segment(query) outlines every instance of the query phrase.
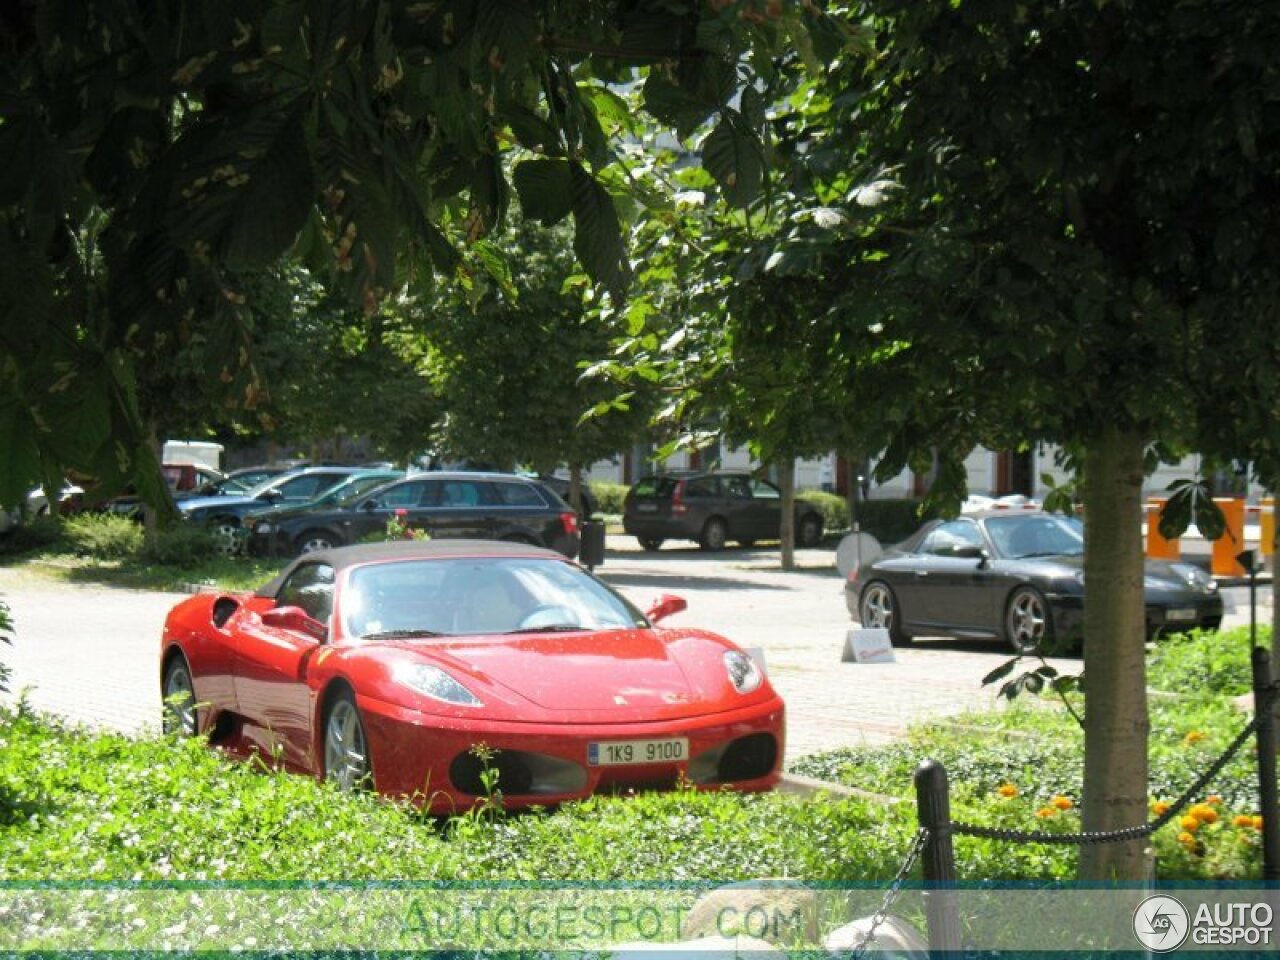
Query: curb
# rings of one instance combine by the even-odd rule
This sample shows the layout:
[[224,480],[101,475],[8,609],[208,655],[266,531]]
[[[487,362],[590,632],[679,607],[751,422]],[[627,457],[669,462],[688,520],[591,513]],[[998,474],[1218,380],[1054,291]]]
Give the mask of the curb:
[[886,805],[895,805],[905,802],[902,798],[889,796],[857,788],[790,773],[785,773],[775,788],[778,792],[799,796],[809,800],[825,796],[841,799],[860,799]]

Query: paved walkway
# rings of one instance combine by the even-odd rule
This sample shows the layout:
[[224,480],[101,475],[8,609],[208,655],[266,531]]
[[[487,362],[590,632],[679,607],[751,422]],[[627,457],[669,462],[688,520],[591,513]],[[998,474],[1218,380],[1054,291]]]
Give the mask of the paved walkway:
[[[717,555],[678,547],[647,554],[631,548],[629,538],[611,538],[609,558],[599,573],[643,608],[664,591],[681,594],[690,607],[666,623],[708,628],[763,651],[771,680],[789,705],[788,759],[845,745],[874,744],[901,736],[912,722],[971,709],[1000,709],[992,690],[981,688],[981,678],[1008,656],[1001,644],[927,639],[897,653],[896,663],[876,665],[841,663],[841,653],[850,621],[830,550],[799,551],[800,572],[778,571],[776,550],[730,550]],[[0,593],[11,606],[17,634],[14,647],[0,647],[0,658],[14,669],[13,691],[21,691],[34,706],[89,724],[130,732],[156,728],[159,707],[157,648],[164,615],[182,596],[57,582],[32,574],[0,567]],[[1248,622],[1248,607],[1229,614],[1228,622]],[[1079,670],[1079,660],[1059,663],[1066,671]],[[1261,621],[1270,618],[1270,606],[1259,609]]]

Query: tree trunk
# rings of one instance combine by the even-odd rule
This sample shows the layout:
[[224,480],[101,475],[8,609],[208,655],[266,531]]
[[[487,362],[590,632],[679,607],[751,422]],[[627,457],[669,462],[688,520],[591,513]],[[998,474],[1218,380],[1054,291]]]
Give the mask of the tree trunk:
[[[140,507],[143,517],[145,541],[149,544],[155,544],[160,528],[171,526],[176,522],[178,516],[176,504],[162,469],[157,488],[168,502],[152,505],[143,500]],[[155,457],[155,464],[163,466],[163,444],[160,440],[158,430],[154,419],[148,419],[147,424],[148,442]]]
[[[1099,831],[1139,825],[1148,820],[1148,718],[1145,677],[1144,561],[1141,537],[1144,436],[1107,427],[1089,448],[1084,461],[1086,542],[1085,574],[1086,584],[1084,663],[1087,680],[1085,699],[1085,760],[1082,811],[1084,831]],[[1145,878],[1144,840],[1124,843],[1087,845],[1081,851],[1080,876],[1085,881],[1138,881]]]
[[780,469],[781,513],[780,531],[781,547],[781,566],[783,570],[795,570],[795,461],[790,459],[783,462]]
[[581,463],[575,462],[569,465],[570,474],[569,487],[569,499],[570,505],[579,516],[585,516],[581,495],[583,467]]

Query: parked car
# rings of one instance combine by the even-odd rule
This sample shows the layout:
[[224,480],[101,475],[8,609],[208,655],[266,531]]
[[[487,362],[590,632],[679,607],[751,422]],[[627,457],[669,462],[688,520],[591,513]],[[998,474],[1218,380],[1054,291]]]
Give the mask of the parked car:
[[242,544],[243,521],[249,515],[282,505],[299,504],[313,500],[358,471],[351,467],[313,467],[283,473],[265,480],[240,496],[195,497],[178,501],[178,508],[187,521],[208,524],[217,536],[225,553],[237,552]]
[[[706,550],[720,550],[731,540],[750,547],[758,540],[777,539],[781,533],[781,492],[775,485],[745,472],[714,471],[669,474],[644,478],[631,487],[625,498],[623,522],[624,530],[636,538],[645,550],[658,550],[667,539],[695,539]],[[822,540],[823,516],[817,505],[798,497],[795,501],[795,535],[797,546],[814,547]]]
[[[1002,638],[1018,653],[1066,647],[1077,642],[1082,630],[1085,595],[1083,526],[1078,519],[1037,511],[992,510],[949,520],[932,520],[905,541],[851,572],[845,586],[846,604],[852,616],[867,627],[885,628],[896,645],[909,642],[913,635]],[[1147,630],[1151,636],[1166,630],[1217,629],[1223,617],[1223,602],[1212,576],[1194,564],[1147,560],[1144,586]]]
[[173,733],[208,736],[210,743],[236,756],[275,757],[287,769],[327,779],[344,789],[372,788],[443,813],[471,807],[485,795],[484,762],[473,751],[477,742],[489,746],[504,802],[508,807],[551,804],[610,790],[667,788],[688,782],[704,789],[766,790],[778,781],[784,749],[784,704],[750,656],[726,639],[699,629],[661,629],[654,624],[686,606],[682,599],[664,594],[646,614],[562,555],[527,545],[465,540],[368,544],[304,555],[256,593],[202,593],[178,604],[168,616],[162,637],[160,677],[164,728]]
[[[538,478],[546,486],[557,494],[565,503],[570,503],[570,480],[549,474]],[[580,492],[582,509],[581,516],[588,519],[598,512],[598,503],[585,480],[580,485]]]
[[375,470],[359,469],[352,473],[321,496],[303,503],[267,508],[246,518],[244,526],[247,533],[261,524],[264,530],[286,522],[295,516],[339,509],[348,502],[353,502],[367,493],[404,478],[404,471],[379,469]]
[[465,472],[430,472],[415,475],[329,507],[280,511],[271,516],[254,517],[247,525],[251,552],[265,554],[310,552],[351,544],[384,530],[389,519],[399,514],[408,528],[425,530],[434,538],[464,538],[514,541],[553,549],[569,557],[576,557],[579,545],[578,517],[569,506],[541,482],[509,474]]
[[267,480],[287,472],[296,471],[297,467],[282,465],[260,465],[233,470],[220,479],[210,481],[201,485],[194,490],[191,495],[204,497],[221,496],[236,496],[245,494],[249,490]]

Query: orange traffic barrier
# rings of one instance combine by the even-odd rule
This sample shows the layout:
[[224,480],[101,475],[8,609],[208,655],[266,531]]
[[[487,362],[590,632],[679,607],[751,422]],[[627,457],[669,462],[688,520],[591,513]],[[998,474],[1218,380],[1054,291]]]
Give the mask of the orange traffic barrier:
[[1146,554],[1149,558],[1169,560],[1176,560],[1180,558],[1180,538],[1167,539],[1159,533],[1159,520],[1165,504],[1166,500],[1158,499],[1147,502],[1146,510],[1147,544]]
[[1259,515],[1260,539],[1260,553],[1264,556],[1271,556],[1274,550],[1275,540],[1275,501],[1273,497],[1267,497],[1262,499]]
[[1245,549],[1244,530],[1245,502],[1243,498],[1215,498],[1215,502],[1222,511],[1226,522],[1226,528],[1222,536],[1213,543],[1211,565],[1211,572],[1216,576],[1226,576],[1239,577],[1245,575],[1245,569],[1236,561],[1236,555]]

